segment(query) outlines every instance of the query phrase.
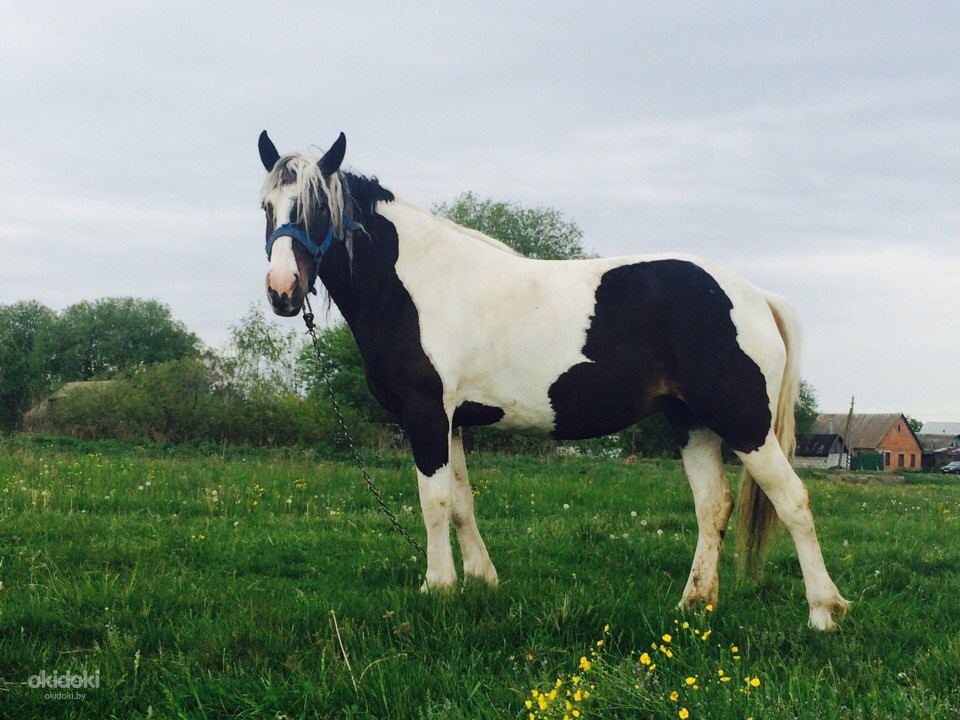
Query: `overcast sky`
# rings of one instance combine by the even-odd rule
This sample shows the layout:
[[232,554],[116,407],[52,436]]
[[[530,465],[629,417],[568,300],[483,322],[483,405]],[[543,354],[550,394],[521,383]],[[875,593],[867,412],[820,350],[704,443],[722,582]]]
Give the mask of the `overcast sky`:
[[342,129],[348,136],[347,164],[379,179],[400,196],[428,206],[470,189],[483,196],[557,207],[584,229],[586,247],[604,255],[676,251],[706,256],[793,300],[805,326],[804,375],[816,388],[823,411],[844,411],[854,394],[861,412],[903,412],[929,421],[960,419],[960,3],[835,3],[499,3],[367,3],[292,2],[238,11],[236,3],[5,2],[0,31],[0,304],[35,298],[57,309],[83,299],[124,294],[158,298],[209,344],[217,346],[252,301],[265,307],[263,238],[257,134],[266,127],[282,152],[328,146]]

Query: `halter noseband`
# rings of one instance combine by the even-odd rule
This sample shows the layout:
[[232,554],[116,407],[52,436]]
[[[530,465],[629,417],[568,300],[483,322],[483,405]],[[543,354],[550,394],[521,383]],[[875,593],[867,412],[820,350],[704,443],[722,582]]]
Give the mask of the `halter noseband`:
[[[278,227],[266,241],[266,254],[269,261],[273,245],[278,237],[290,237],[300,243],[310,254],[313,258],[318,272],[320,263],[332,244],[333,238],[333,222],[328,222],[328,229],[323,241],[319,246],[311,239],[307,233],[292,224],[285,224]],[[348,231],[352,231],[359,226],[344,215],[342,224]]]

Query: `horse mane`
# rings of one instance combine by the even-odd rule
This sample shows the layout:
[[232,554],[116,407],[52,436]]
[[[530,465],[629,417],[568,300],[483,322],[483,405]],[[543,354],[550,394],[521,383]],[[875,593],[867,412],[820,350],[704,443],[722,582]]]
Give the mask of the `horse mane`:
[[[348,218],[352,224],[362,229],[364,220],[375,214],[377,202],[395,200],[394,194],[382,186],[375,176],[365,176],[356,172],[338,171],[325,179],[319,169],[319,158],[299,153],[291,153],[280,157],[266,178],[262,190],[262,201],[274,191],[286,185],[296,183],[298,187],[297,202],[297,221],[304,223],[305,231],[309,234],[310,209],[322,203],[330,209],[330,220],[334,228],[334,238],[344,240],[352,266],[353,253],[353,229],[346,226],[343,218]],[[449,219],[430,213],[439,223],[508,254],[519,255],[516,251],[508,245],[477,230],[459,225]]]

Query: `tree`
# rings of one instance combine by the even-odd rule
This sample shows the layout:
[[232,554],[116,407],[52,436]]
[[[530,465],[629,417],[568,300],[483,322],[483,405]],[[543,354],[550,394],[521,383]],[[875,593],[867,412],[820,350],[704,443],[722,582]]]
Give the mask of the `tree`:
[[17,428],[24,412],[49,389],[51,379],[48,359],[49,351],[57,325],[57,317],[53,311],[37,302],[29,301],[0,307],[0,430],[9,432]]
[[305,343],[302,335],[295,330],[286,330],[266,317],[257,304],[253,303],[238,324],[230,327],[231,336],[223,356],[225,362],[231,365],[225,372],[245,395],[258,391],[270,394],[285,393],[301,394],[304,389],[304,377],[301,360]]
[[814,388],[807,382],[801,379],[799,395],[794,410],[796,429],[797,434],[808,434],[812,431],[819,412],[817,400]]
[[923,421],[917,419],[910,416],[905,416],[908,425],[915,434],[920,433],[923,425]]
[[138,366],[170,361],[194,355],[199,351],[200,340],[180,322],[173,318],[169,307],[155,300],[122,297],[81,302],[66,308],[60,316],[57,329],[51,349],[51,370],[62,381],[88,380],[98,375],[113,373]]
[[559,210],[543,206],[527,207],[515,202],[504,201],[482,200],[471,192],[464,192],[451,202],[434,205],[434,212],[460,225],[477,230],[505,243],[524,256],[540,259],[562,259],[581,258],[586,256],[582,243],[583,232],[574,221],[566,220]]

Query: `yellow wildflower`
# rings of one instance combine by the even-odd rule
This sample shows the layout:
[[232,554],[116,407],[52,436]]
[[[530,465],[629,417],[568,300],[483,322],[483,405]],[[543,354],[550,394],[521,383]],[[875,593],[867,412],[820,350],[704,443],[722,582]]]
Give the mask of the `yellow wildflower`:
[[583,698],[583,696],[580,690],[577,690],[574,694],[574,699],[576,702],[580,702]]
[[608,624],[604,626],[604,628],[603,632],[605,633],[609,632],[610,626],[609,624]]
[[571,680],[573,684],[578,684],[580,681],[580,677],[578,676],[573,676],[572,675]]
[[713,610],[714,609],[712,604],[707,604],[705,609],[709,612],[712,612]]
[[739,651],[738,647],[734,645],[731,648],[732,653],[737,654],[739,653]]
[[678,692],[676,690],[672,691],[669,697],[670,700],[675,702],[677,701],[679,696]]
[[575,709],[572,712],[572,713],[575,718],[579,718],[580,716],[580,711]]
[[532,701],[528,699],[528,700],[525,701],[525,705],[527,709],[531,709],[532,707]]
[[644,665],[649,665],[651,662],[650,656],[645,652],[641,654],[639,659],[640,663]]
[[667,643],[671,642],[673,637],[669,634],[665,634],[662,636],[662,640]]
[[760,680],[758,677],[754,677],[751,681],[750,679],[750,685],[753,687],[758,687],[760,684]]
[[682,625],[683,630],[684,629],[688,629],[689,627],[689,622],[685,621],[684,622]]
[[702,634],[701,639],[702,641],[706,641],[711,633],[712,633],[712,629],[707,631]]
[[685,720],[690,717],[689,716],[689,711],[685,708],[681,708],[681,709],[678,714],[678,715],[681,720]]
[[592,666],[590,661],[585,657],[587,656],[582,656],[580,660],[579,667],[585,672],[590,670]]
[[599,647],[603,646],[604,642],[602,639],[596,642],[596,645]]
[[692,685],[696,682],[696,678],[694,677],[687,677],[685,681],[688,686]]

